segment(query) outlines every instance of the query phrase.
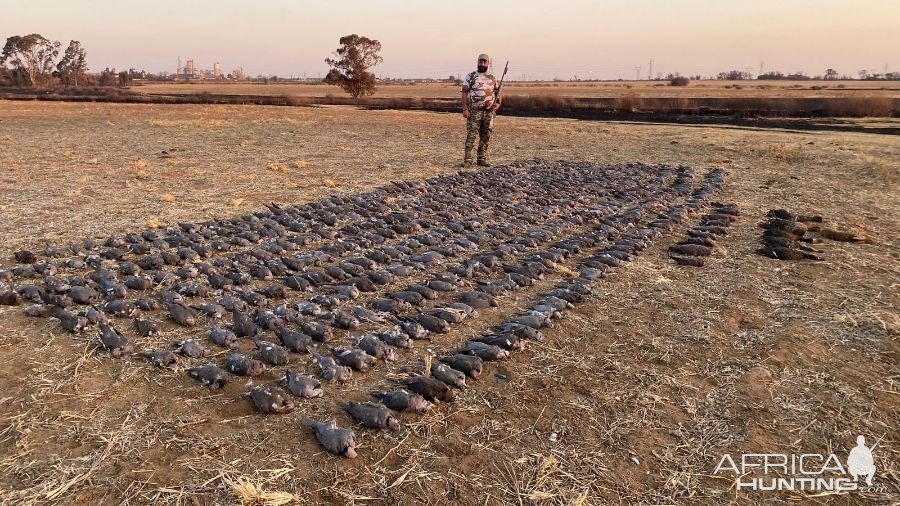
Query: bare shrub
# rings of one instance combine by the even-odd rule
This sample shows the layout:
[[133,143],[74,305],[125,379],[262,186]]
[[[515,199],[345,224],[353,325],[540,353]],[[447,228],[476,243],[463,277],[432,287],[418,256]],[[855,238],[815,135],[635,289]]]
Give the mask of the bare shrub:
[[637,94],[631,93],[618,96],[615,100],[613,106],[614,110],[621,112],[632,112],[643,107],[643,101]]
[[690,83],[690,78],[683,76],[677,76],[673,78],[669,81],[670,86],[688,86]]

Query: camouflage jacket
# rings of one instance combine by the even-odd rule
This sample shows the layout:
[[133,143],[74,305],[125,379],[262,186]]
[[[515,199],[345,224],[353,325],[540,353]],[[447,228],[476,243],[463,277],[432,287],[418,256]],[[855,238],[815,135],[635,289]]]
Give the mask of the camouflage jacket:
[[498,83],[497,79],[493,75],[486,73],[481,74],[474,71],[466,75],[462,87],[462,92],[467,94],[469,105],[471,109],[490,109],[494,104],[494,96]]

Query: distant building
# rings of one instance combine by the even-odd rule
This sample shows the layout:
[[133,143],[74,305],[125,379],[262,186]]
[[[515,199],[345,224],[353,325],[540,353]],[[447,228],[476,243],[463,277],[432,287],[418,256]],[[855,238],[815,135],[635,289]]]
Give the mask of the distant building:
[[189,76],[193,76],[195,72],[194,61],[193,59],[188,59],[186,63],[185,70],[185,74]]
[[219,62],[215,62],[213,70],[214,78],[219,80],[222,76],[222,71],[221,66]]

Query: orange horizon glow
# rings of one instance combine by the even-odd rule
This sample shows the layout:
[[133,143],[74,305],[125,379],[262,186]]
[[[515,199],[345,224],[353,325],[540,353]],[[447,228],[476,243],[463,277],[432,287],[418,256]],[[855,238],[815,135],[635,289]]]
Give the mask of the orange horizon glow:
[[497,60],[510,60],[511,79],[618,79],[647,78],[652,57],[654,76],[672,74],[711,76],[726,70],[802,72],[820,76],[828,67],[855,78],[862,68],[871,72],[900,71],[900,2],[884,0],[753,0],[653,0],[565,1],[509,0],[480,2],[476,10],[451,2],[376,1],[294,2],[285,0],[177,2],[166,0],[136,4],[101,0],[34,3],[8,2],[0,23],[0,38],[36,32],[66,45],[71,38],[83,42],[91,72],[109,68],[175,72],[178,57],[192,58],[198,67],[210,69],[218,61],[225,72],[242,67],[247,75],[318,77],[328,70],[323,61],[336,47],[340,36],[356,32],[382,41],[384,62],[374,70],[381,77],[445,77],[470,71],[478,53],[487,52]]

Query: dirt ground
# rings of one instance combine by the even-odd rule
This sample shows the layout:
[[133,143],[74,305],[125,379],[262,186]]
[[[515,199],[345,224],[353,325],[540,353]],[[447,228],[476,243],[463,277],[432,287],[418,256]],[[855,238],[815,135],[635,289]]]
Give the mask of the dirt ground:
[[[546,343],[533,343],[465,391],[457,401],[418,418],[403,416],[405,430],[391,434],[364,430],[358,460],[339,459],[324,453],[300,421],[310,414],[335,413],[341,392],[359,391],[362,382],[331,390],[324,400],[303,403],[290,415],[262,417],[249,402],[201,388],[185,376],[152,370],[136,359],[97,358],[92,336],[71,337],[50,320],[24,318],[21,306],[0,310],[0,502],[9,504],[84,503],[222,504],[249,503],[414,504],[752,504],[790,500],[835,504],[891,503],[900,500],[900,244],[900,141],[892,136],[592,122],[500,117],[496,119],[492,150],[496,164],[526,159],[662,163],[692,166],[699,174],[718,166],[727,173],[720,201],[737,203],[743,214],[705,268],[676,267],[666,256],[667,247],[684,234],[684,227],[657,241],[546,334]],[[14,265],[13,251],[190,220],[230,216],[258,210],[268,202],[293,203],[372,188],[391,180],[422,178],[459,170],[465,123],[459,114],[249,106],[171,106],[0,102],[0,269]],[[734,491],[733,477],[712,474],[723,453],[834,453],[844,460],[859,434],[879,443],[874,452],[878,493],[812,494]],[[759,220],[769,208],[821,214],[830,226],[854,229],[872,239],[871,244],[822,243],[824,261],[781,262],[756,255]],[[472,322],[445,336],[456,341],[484,329]]]

